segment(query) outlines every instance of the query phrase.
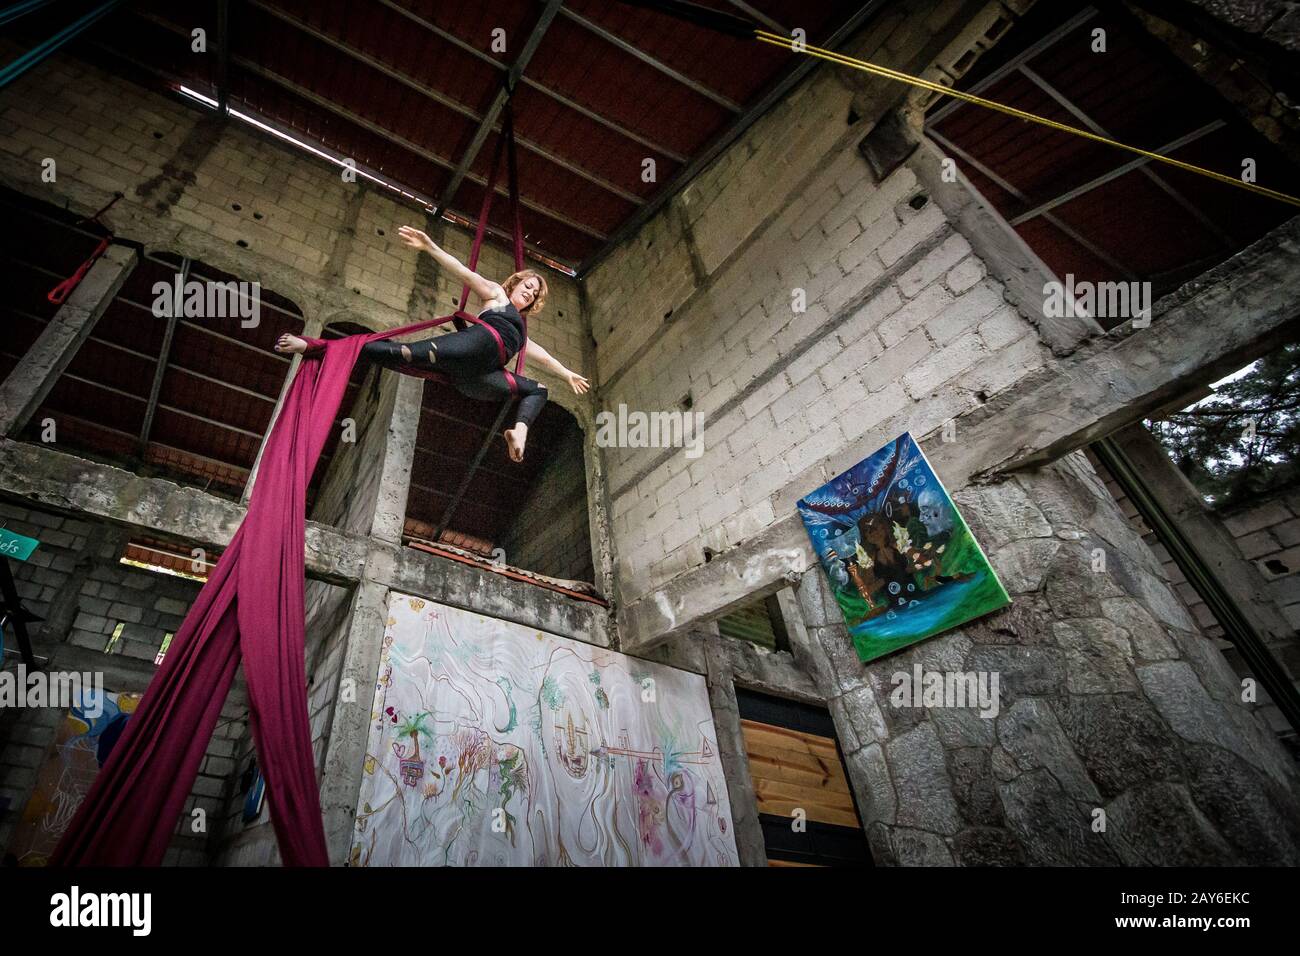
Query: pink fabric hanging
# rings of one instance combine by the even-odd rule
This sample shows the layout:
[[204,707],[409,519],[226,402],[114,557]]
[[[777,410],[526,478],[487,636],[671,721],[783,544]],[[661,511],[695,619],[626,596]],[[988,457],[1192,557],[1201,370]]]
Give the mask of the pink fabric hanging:
[[[109,866],[160,865],[171,840],[242,657],[248,690],[250,723],[282,860],[286,866],[328,866],[328,860],[306,702],[304,537],[306,492],[362,347],[369,342],[475,317],[459,312],[386,331],[327,340],[312,339],[268,438],[245,518],[195,600],[153,680],[48,862],[54,866]],[[516,271],[523,267],[523,240],[518,213],[513,134],[507,111],[503,136],[510,161],[510,200],[514,210]],[[500,152],[499,148],[470,260],[476,262],[484,234]],[[404,366],[399,371],[436,379],[436,373]],[[516,368],[521,371],[525,352],[521,348]]]

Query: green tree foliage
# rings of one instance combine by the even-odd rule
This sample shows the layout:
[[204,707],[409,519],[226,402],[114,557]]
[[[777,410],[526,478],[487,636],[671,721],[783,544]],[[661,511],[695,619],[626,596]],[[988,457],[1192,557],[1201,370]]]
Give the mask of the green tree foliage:
[[1300,355],[1300,342],[1281,347],[1255,363],[1247,373],[1216,388],[1213,396],[1148,425],[1181,471],[1214,507],[1224,509],[1300,483]]

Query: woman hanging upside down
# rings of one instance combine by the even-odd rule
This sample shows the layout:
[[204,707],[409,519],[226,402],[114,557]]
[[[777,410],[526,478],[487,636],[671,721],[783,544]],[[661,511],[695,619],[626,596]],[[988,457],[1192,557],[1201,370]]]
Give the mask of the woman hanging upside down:
[[[478,316],[484,322],[453,333],[411,343],[380,340],[367,343],[359,354],[388,368],[403,365],[431,368],[447,376],[461,393],[479,400],[504,400],[517,393],[519,400],[516,425],[504,432],[511,460],[522,461],[528,430],[547,401],[547,387],[531,379],[509,374],[504,367],[526,342],[525,358],[565,379],[578,395],[588,391],[589,380],[570,370],[524,334],[524,317],[541,313],[547,293],[546,281],[532,269],[515,272],[500,285],[477,274],[436,244],[424,232],[405,225],[398,232],[405,244],[428,252],[453,278],[466,283],[485,306]],[[309,345],[303,338],[286,333],[277,341],[276,352],[303,353]]]

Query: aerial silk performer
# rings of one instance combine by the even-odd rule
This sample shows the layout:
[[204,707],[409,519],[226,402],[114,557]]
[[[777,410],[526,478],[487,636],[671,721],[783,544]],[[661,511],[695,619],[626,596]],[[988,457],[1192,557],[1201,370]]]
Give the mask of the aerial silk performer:
[[[519,397],[520,411],[507,439],[514,460],[522,458],[528,427],[545,401],[545,390],[519,375],[529,346],[543,366],[558,372],[580,393],[589,385],[527,340],[526,321],[546,294],[540,275],[523,269],[523,231],[519,216],[511,116],[506,109],[468,266],[461,266],[417,230],[402,230],[403,240],[428,250],[467,281],[455,313],[394,329],[330,340],[288,338],[282,350],[306,353],[268,437],[245,517],[199,593],[116,746],[89,789],[49,861],[52,866],[108,866],[161,865],[242,658],[247,687],[250,725],[282,860],[286,866],[325,866],[329,864],[306,700],[304,535],[307,485],[331,431],[356,361],[363,354],[407,374],[444,381],[481,398]],[[507,150],[513,216],[515,273],[499,286],[472,273],[483,241],[503,149]],[[465,328],[434,340],[393,346],[385,340],[454,321]],[[485,302],[482,316],[462,311],[472,287]],[[513,346],[518,348],[515,373],[505,372],[506,356]],[[187,816],[181,832],[208,832]]]
[[[398,230],[405,244],[427,251],[446,270],[462,280],[482,301],[486,308],[475,316],[461,311],[458,317],[475,323],[454,333],[406,343],[372,339],[362,346],[360,357],[401,371],[442,373],[438,376],[469,397],[487,401],[519,398],[515,424],[504,433],[511,460],[522,462],[528,431],[548,399],[545,385],[506,369],[510,355],[525,355],[569,383],[576,393],[586,393],[589,381],[563,365],[527,336],[527,319],[541,312],[548,291],[544,278],[535,271],[518,269],[500,284],[483,277],[438,246],[423,232],[405,225]],[[279,338],[276,351],[304,354],[315,353],[325,346],[324,341],[285,334]]]

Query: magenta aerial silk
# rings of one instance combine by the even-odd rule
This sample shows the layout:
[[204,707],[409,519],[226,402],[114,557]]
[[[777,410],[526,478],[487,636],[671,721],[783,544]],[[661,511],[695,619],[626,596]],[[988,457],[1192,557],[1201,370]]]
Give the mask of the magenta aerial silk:
[[331,430],[360,349],[368,342],[449,322],[445,316],[396,329],[327,341],[307,339],[313,350],[305,356],[266,444],[245,518],[198,595],[140,703],[50,859],[50,865],[158,865],[162,861],[242,658],[249,697],[249,720],[267,791],[273,821],[284,865],[328,865],[306,700],[304,543],[306,488]]
[[[304,548],[306,492],[362,348],[368,342],[477,317],[459,310],[454,314],[384,331],[328,340],[312,339],[265,446],[245,518],[200,591],[141,700],[48,862],[55,866],[112,866],[159,865],[163,860],[242,658],[248,692],[250,725],[284,866],[329,865],[306,701]],[[502,153],[507,155],[515,269],[522,270],[524,246],[519,210],[512,117],[507,107],[468,264],[474,270],[482,246]],[[433,371],[402,365],[397,371],[445,382]],[[517,356],[516,372],[522,372],[527,342]],[[468,284],[458,301],[462,309],[468,300]],[[188,817],[181,832],[191,832]]]

